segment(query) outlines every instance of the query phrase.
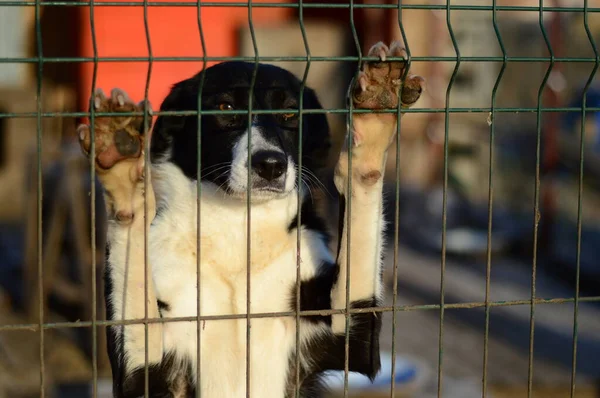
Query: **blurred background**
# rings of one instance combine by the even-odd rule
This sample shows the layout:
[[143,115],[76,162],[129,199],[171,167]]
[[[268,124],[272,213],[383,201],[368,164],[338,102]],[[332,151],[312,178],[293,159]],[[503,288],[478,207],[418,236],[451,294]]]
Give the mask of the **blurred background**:
[[[385,312],[382,345],[385,370],[373,387],[352,378],[357,396],[390,396],[390,357],[397,355],[396,396],[478,398],[485,380],[487,397],[527,397],[530,378],[535,398],[571,397],[571,380],[575,374],[577,397],[600,397],[600,179],[600,115],[594,111],[586,112],[581,238],[578,242],[579,183],[582,91],[594,69],[595,52],[586,32],[586,22],[593,40],[600,39],[600,0],[590,0],[586,21],[582,0],[544,1],[544,6],[562,8],[559,12],[545,11],[541,30],[538,0],[499,0],[495,31],[491,0],[453,1],[448,21],[444,1],[404,0],[401,16],[392,0],[360,0],[352,13],[344,0],[306,1],[301,15],[294,1],[282,0],[279,7],[255,0],[251,14],[259,57],[307,56],[300,26],[304,26],[312,62],[273,62],[307,78],[327,109],[345,108],[345,92],[358,63],[341,59],[366,51],[377,41],[403,40],[398,21],[402,21],[407,45],[413,58],[412,71],[426,78],[428,88],[412,113],[402,119],[399,152],[390,154],[386,186],[386,215],[391,223],[386,251],[386,304],[403,307],[395,316]],[[97,194],[93,232],[88,161],[81,154],[74,133],[79,119],[59,113],[86,112],[93,81],[107,92],[117,85],[138,101],[143,98],[148,83],[148,96],[156,110],[172,84],[196,73],[204,64],[197,58],[205,54],[212,64],[230,56],[255,56],[246,4],[218,1],[203,5],[199,14],[195,3],[177,4],[169,0],[148,8],[146,27],[143,7],[104,6],[99,1],[94,10],[65,0],[59,6],[40,1],[38,30],[34,3],[0,0],[0,398],[39,397],[41,371],[47,397],[89,397],[94,373],[98,372],[98,396],[110,397],[110,370],[105,352],[104,327],[92,331],[87,321],[104,318],[102,277],[105,220],[102,197]],[[345,117],[339,113],[329,115],[337,154],[345,129]],[[445,135],[448,139],[445,246],[442,251]],[[600,87],[594,78],[587,95],[587,107],[600,107]],[[532,282],[536,297],[544,300],[535,306],[533,340],[530,331]],[[539,168],[539,213],[534,214],[537,164]],[[489,270],[488,299],[496,303],[485,316],[486,276]],[[502,55],[509,58],[496,91],[492,90],[503,65]],[[42,345],[38,328],[41,310],[46,327]],[[581,300],[574,318],[578,271]],[[558,59],[549,72],[549,45]],[[540,99],[542,108],[558,108],[564,111],[536,113]],[[334,197],[326,193],[332,214],[337,215]],[[442,285],[446,310],[439,313]],[[573,373],[573,347],[577,347],[576,369]],[[488,222],[492,230],[488,262]],[[491,117],[493,91],[497,112]],[[40,55],[49,58],[41,64],[34,59]],[[324,176],[330,194],[336,190]],[[118,57],[138,57],[128,61],[116,61]],[[493,202],[489,202],[490,182],[493,186]],[[38,151],[38,127],[43,145]],[[90,62],[95,55],[107,62]],[[148,64],[149,44],[154,61]],[[339,386],[332,377],[333,395]],[[451,107],[447,121],[442,110]],[[457,50],[464,59],[456,64]],[[368,8],[382,3],[388,8]]]

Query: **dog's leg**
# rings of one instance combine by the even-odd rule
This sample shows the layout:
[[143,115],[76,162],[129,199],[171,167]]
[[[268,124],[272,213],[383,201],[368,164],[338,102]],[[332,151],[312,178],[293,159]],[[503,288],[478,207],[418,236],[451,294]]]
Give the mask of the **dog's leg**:
[[[155,200],[149,176],[144,176],[144,143],[150,138],[149,126],[143,127],[144,116],[124,116],[96,117],[94,121],[95,135],[96,173],[103,187],[108,218],[106,271],[108,291],[106,296],[108,318],[115,321],[144,319],[145,315],[145,284],[147,288],[148,318],[158,318],[159,314],[149,266],[147,271],[148,279],[145,279],[145,226],[150,224],[155,214]],[[134,378],[134,374],[142,373],[142,385],[146,355],[145,325],[108,326],[109,351],[113,372],[115,395],[119,397],[134,396],[140,377]],[[134,104],[122,90],[114,89],[108,99],[99,89],[94,96],[94,105],[96,112],[131,112],[144,110],[143,103]],[[162,356],[162,326],[158,323],[149,323],[148,328],[148,359],[150,365],[160,363]],[[91,149],[91,127],[84,124],[77,129],[82,149],[88,156]],[[144,178],[148,178],[147,207],[147,218],[145,218],[144,199]]]
[[[346,141],[335,170],[335,184],[340,194],[341,218],[341,231],[338,255],[339,275],[332,292],[332,305],[334,309],[346,308],[346,278],[348,264],[350,268],[349,299],[351,308],[376,306],[380,302],[381,290],[381,263],[383,240],[382,199],[383,179],[388,150],[393,142],[397,132],[397,113],[354,113],[351,126],[346,139],[352,141],[351,157]],[[365,63],[355,80],[351,98],[355,110],[376,110],[397,108],[399,100],[405,108],[412,106],[420,97],[424,81],[421,77],[409,75],[403,83],[406,62],[386,61],[387,57],[406,56],[405,50],[395,41],[389,49],[384,43],[379,43],[370,48],[369,57],[379,57],[381,61]],[[374,339],[372,346],[376,347],[381,314],[362,314],[351,317],[351,329],[360,329],[364,339]],[[339,334],[345,332],[345,315],[333,315],[332,320],[333,333]],[[351,191],[347,190],[351,178]],[[352,168],[349,173],[349,160]]]

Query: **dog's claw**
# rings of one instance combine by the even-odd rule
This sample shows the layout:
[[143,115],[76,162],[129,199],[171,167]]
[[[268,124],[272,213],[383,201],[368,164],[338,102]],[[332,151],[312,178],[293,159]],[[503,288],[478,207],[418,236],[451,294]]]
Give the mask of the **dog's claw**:
[[94,104],[95,110],[100,110],[102,105],[106,100],[106,97],[102,89],[96,89],[94,95]]

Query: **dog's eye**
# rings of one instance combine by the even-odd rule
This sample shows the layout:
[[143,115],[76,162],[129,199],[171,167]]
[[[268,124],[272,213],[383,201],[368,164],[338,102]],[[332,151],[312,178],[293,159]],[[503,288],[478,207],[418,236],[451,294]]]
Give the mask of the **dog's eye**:
[[219,105],[219,109],[222,111],[229,111],[234,109],[232,105],[228,103],[222,103]]
[[282,117],[284,121],[290,121],[296,118],[299,115],[296,113],[288,113],[286,114],[282,114],[281,117]]

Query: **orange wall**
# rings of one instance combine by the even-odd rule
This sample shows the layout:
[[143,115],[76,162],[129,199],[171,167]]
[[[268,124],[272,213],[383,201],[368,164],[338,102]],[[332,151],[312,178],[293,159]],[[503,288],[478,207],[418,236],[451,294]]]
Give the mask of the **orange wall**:
[[[144,22],[144,9],[140,6],[95,6],[94,11],[94,23],[98,57],[148,57],[148,48]],[[203,55],[195,6],[149,6],[147,10],[149,30],[153,57],[198,57]],[[213,7],[203,6],[202,11],[202,27],[208,56],[233,56],[237,54],[237,31],[248,24],[248,9],[244,7]],[[96,87],[101,88],[108,94],[113,87],[123,88],[137,102],[144,98],[149,62],[98,62]],[[196,73],[202,68],[202,61],[154,61],[150,75],[149,96],[153,109],[158,110],[171,85]],[[265,8],[253,8],[253,20],[255,25],[278,23],[293,16],[293,8]],[[79,106],[81,110],[87,111],[92,84],[94,65],[90,62],[82,64],[82,75],[79,93]],[[93,58],[92,33],[90,18],[90,9],[86,7],[81,10],[82,26],[82,41],[81,56]],[[261,3],[265,0],[253,0],[253,3]],[[233,0],[223,0],[224,5]]]

